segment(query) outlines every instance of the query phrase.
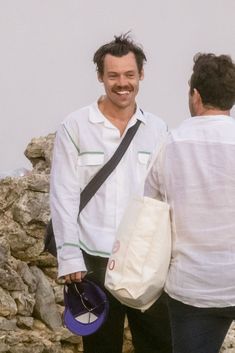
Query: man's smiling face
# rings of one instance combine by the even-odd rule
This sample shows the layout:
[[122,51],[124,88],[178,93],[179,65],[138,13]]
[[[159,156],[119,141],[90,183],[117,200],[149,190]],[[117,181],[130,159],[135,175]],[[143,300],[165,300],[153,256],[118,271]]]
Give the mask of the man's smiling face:
[[104,59],[104,72],[102,76],[98,75],[100,82],[103,82],[107,98],[110,103],[114,105],[120,109],[122,109],[135,105],[135,98],[138,92],[139,88],[139,81],[143,79],[143,71],[139,73],[136,61],[135,56],[132,52],[127,53],[129,54],[119,57],[113,56],[109,54],[106,55]]

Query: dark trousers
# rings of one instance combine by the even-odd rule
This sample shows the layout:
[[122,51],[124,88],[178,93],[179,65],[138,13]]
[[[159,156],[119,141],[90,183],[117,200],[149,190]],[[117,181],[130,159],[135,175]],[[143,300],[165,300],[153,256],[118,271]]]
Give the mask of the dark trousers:
[[173,353],[217,353],[219,352],[225,337],[233,320],[235,319],[235,307],[215,308],[200,308],[187,305],[168,296],[167,298],[171,322],[173,347]]
[[171,338],[170,325],[165,295],[164,295],[149,309],[143,313],[139,310],[133,309],[123,305],[112,296],[104,287],[104,275],[108,259],[92,256],[84,253],[84,258],[88,271],[88,277],[100,285],[107,294],[109,302],[109,314],[105,323],[97,332],[92,335],[83,337],[84,353],[122,353],[125,314],[127,316],[132,337],[133,345],[135,349],[135,353],[171,353]]

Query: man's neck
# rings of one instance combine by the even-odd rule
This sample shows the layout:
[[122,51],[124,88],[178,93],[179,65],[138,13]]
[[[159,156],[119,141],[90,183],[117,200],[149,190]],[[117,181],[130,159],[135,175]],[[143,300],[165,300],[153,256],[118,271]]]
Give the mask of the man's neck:
[[129,121],[134,114],[136,110],[136,104],[134,103],[130,106],[123,108],[116,106],[107,100],[106,97],[101,97],[98,102],[98,106],[103,115],[115,126],[119,129],[121,135],[123,134]]
[[208,106],[203,106],[200,111],[198,115],[199,116],[204,116],[225,115],[230,116],[230,111],[228,110],[223,110],[216,108],[215,108]]

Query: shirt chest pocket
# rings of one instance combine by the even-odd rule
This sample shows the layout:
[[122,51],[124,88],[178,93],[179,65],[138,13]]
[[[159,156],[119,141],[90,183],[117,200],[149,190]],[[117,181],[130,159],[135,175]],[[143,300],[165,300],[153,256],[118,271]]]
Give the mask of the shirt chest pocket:
[[102,152],[87,152],[80,154],[78,157],[78,173],[79,181],[81,189],[83,189],[89,182],[97,172],[101,169],[104,164],[104,153]]
[[149,152],[139,151],[137,157],[137,170],[138,180],[140,181],[144,179],[142,178],[145,178],[147,170],[149,159],[150,161],[150,154]]
[[138,151],[138,162],[142,165],[148,166],[147,165],[150,158],[150,152],[144,152],[140,151],[139,153]]

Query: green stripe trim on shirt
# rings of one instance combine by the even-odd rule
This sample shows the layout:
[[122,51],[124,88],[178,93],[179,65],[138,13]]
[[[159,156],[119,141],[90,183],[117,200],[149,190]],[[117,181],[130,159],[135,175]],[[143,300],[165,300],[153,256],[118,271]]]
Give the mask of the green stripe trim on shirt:
[[95,154],[98,155],[96,154],[103,155],[104,153],[105,152],[95,151],[84,151],[86,152],[82,152],[81,151],[80,156],[82,155],[89,154]]
[[77,244],[73,243],[65,243],[61,246],[58,246],[57,248],[58,250],[63,248],[65,246],[70,246],[79,248],[81,247]]
[[88,248],[84,243],[80,241],[79,244],[80,245],[73,243],[65,243],[61,246],[59,246],[58,245],[57,250],[61,250],[64,246],[69,246],[79,248],[83,248],[81,249],[86,250],[95,255],[101,255],[108,256],[108,258],[111,254],[106,252],[96,251],[94,251]]
[[79,148],[74,141],[72,137],[67,129],[65,125],[63,125],[63,126],[69,137],[71,141],[77,150],[79,154],[80,153],[80,149]]
[[109,257],[111,254],[107,252],[95,251],[88,248],[83,242],[79,241],[79,245],[80,244],[82,249],[86,251],[86,250],[90,252],[89,253],[93,254],[94,255],[103,255]]
[[142,151],[138,151],[138,153],[140,153],[150,155],[151,153],[152,152]]

